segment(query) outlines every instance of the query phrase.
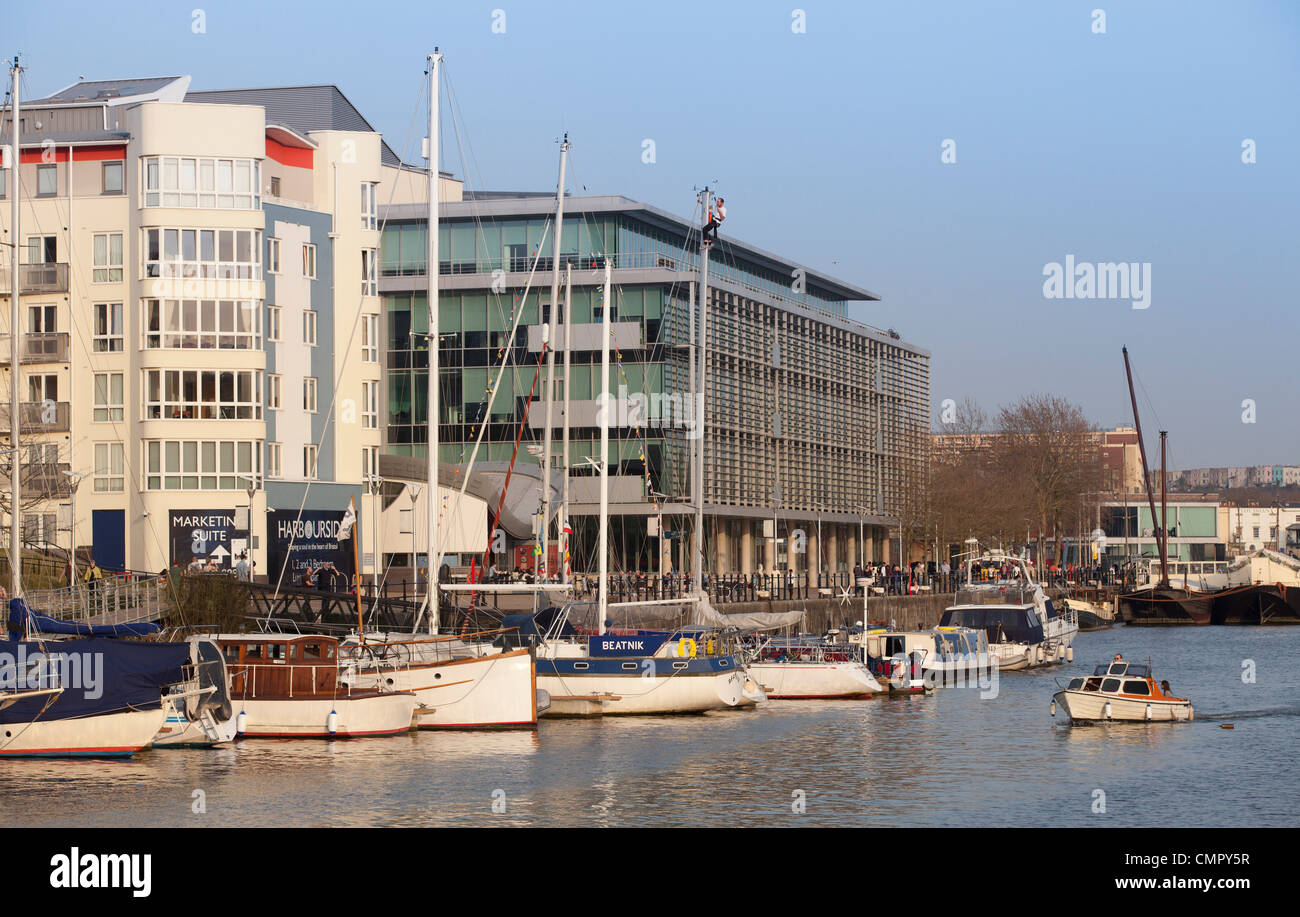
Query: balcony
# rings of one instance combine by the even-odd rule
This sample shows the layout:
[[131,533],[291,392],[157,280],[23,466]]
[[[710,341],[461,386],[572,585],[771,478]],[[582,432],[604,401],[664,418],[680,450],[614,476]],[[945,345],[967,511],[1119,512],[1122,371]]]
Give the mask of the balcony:
[[[63,472],[71,470],[71,466],[67,463],[33,462],[23,462],[21,466],[21,480],[24,496],[28,498],[55,499],[66,499],[73,493],[73,479]],[[0,484],[7,489],[9,485],[9,472],[0,462]]]
[[[20,434],[41,433],[57,433],[70,431],[70,402],[22,402],[20,406]],[[11,419],[10,406],[4,403],[0,408],[0,437],[9,434]]]
[[[22,336],[20,343],[20,364],[46,363],[61,363],[69,361],[69,333],[30,333]],[[9,365],[11,358],[11,344],[9,335],[0,335],[0,365]]]
[[[69,264],[60,262],[19,265],[20,277],[20,294],[68,293]],[[0,292],[8,293],[11,289],[11,278],[9,270],[1,270],[0,275]]]

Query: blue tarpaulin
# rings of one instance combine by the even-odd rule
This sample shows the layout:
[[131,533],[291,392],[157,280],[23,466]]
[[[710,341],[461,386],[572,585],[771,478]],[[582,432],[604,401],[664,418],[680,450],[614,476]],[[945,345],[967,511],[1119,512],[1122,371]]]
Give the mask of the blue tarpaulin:
[[11,640],[20,640],[25,636],[40,633],[54,635],[118,637],[144,636],[158,632],[160,628],[158,624],[146,622],[110,625],[93,625],[63,621],[30,609],[22,598],[10,599],[9,631]]

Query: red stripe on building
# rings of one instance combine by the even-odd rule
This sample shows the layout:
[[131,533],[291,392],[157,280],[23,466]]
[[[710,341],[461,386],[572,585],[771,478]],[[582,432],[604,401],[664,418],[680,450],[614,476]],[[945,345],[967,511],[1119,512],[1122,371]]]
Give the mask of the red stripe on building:
[[[126,145],[105,145],[99,146],[73,147],[75,161],[103,161],[124,160],[126,156]],[[23,150],[20,161],[24,164],[59,162],[67,162],[69,147],[55,143],[48,147],[30,147]]]
[[267,157],[283,165],[300,168],[311,169],[313,165],[313,150],[309,149],[290,147],[267,136],[266,141],[266,153]]

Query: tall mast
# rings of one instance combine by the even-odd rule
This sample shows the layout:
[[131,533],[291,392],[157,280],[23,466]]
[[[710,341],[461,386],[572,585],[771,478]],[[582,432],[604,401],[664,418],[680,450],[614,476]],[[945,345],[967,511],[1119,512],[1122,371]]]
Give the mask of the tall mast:
[[605,624],[608,605],[608,561],[607,540],[608,518],[608,460],[610,413],[613,407],[613,400],[609,388],[609,360],[611,325],[611,263],[606,256],[604,268],[604,280],[602,304],[600,401],[597,406],[600,419],[600,456],[599,460],[600,488],[598,549],[599,557],[598,615],[599,619],[599,634],[606,634]]
[[544,328],[544,343],[549,345],[547,352],[546,403],[542,467],[541,530],[540,536],[541,556],[539,565],[543,581],[549,577],[549,532],[551,513],[551,492],[552,438],[555,364],[555,344],[558,337],[559,305],[558,301],[564,206],[564,189],[566,165],[569,143],[566,133],[562,142],[557,187],[556,221],[553,243],[553,262],[549,325]]
[[562,477],[562,501],[559,519],[560,547],[558,553],[562,580],[566,585],[570,579],[570,569],[566,559],[569,552],[572,539],[568,532],[570,507],[570,484],[568,466],[570,451],[570,420],[571,336],[572,321],[571,298],[571,265],[565,265],[563,385],[564,391],[562,449],[560,465]]
[[12,90],[12,140],[10,169],[11,183],[11,254],[10,267],[11,289],[10,334],[10,505],[10,545],[9,549],[10,571],[10,598],[22,596],[21,567],[20,507],[21,503],[20,440],[20,295],[20,165],[21,160],[20,131],[20,76],[22,69],[16,55],[11,66]]
[[1161,500],[1160,535],[1162,574],[1162,579],[1167,579],[1168,550],[1167,546],[1168,532],[1167,519],[1166,462],[1166,449],[1167,431],[1160,431],[1161,451]]
[[[696,448],[694,453],[695,463],[693,482],[695,510],[693,576],[696,590],[703,592],[704,554],[704,505],[705,493],[703,484],[706,422],[705,402],[707,398],[707,317],[709,293],[708,286],[709,261],[712,243],[702,237],[700,245],[699,336],[696,352],[698,364],[694,369],[697,375],[697,396],[695,424]],[[703,218],[707,225],[711,206],[711,190],[706,187],[703,192]]]
[[428,489],[426,495],[428,548],[426,596],[429,604],[431,632],[437,634],[439,627],[438,575],[442,564],[438,552],[439,466],[439,396],[440,342],[438,280],[440,262],[439,247],[439,73],[442,56],[435,47],[435,52],[427,57],[429,67],[428,158],[428,229],[426,274],[428,309],[428,381],[427,404],[428,454]]
[[[1134,418],[1143,470],[1144,485],[1153,523],[1153,528],[1156,528],[1156,513],[1147,460],[1134,388],[1132,379],[1131,368],[1126,347],[1123,347],[1123,353]],[[1160,586],[1168,586],[1167,572],[1162,561]],[[1157,527],[1156,532],[1157,548],[1163,556],[1163,542]]]

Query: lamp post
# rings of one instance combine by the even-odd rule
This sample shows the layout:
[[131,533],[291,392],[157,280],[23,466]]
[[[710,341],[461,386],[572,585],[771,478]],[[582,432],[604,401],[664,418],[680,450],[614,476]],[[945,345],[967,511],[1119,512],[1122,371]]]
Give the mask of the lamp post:
[[77,549],[76,536],[76,520],[75,495],[81,481],[87,475],[69,470],[63,470],[62,474],[71,479],[70,492],[70,579],[69,585],[74,589],[78,581],[76,554]]
[[[371,496],[372,574],[372,586],[374,597],[378,598],[380,557],[379,548],[379,512],[378,497],[382,487],[383,479],[377,472],[365,472],[364,478]],[[358,571],[358,581],[360,581],[360,571]]]

